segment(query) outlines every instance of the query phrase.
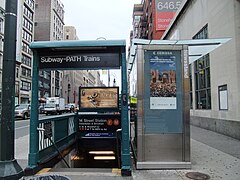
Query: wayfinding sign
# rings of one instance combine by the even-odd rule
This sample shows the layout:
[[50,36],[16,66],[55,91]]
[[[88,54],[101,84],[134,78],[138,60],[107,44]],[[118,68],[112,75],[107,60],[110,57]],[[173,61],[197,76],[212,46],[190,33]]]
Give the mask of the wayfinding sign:
[[69,68],[80,69],[84,69],[89,68],[87,69],[94,68],[119,68],[120,64],[120,58],[119,53],[74,53],[70,54],[40,55],[39,66],[40,69],[56,69],[65,68],[63,69]]
[[115,136],[117,129],[120,129],[121,127],[121,119],[120,114],[84,114],[86,115],[81,115],[79,118],[79,130],[81,137],[111,137]]

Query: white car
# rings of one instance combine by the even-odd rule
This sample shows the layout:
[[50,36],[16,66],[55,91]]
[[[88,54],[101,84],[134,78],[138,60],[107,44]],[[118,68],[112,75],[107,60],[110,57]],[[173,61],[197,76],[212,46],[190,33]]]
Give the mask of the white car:
[[15,106],[15,118],[19,118],[26,119],[30,117],[30,104],[19,104]]

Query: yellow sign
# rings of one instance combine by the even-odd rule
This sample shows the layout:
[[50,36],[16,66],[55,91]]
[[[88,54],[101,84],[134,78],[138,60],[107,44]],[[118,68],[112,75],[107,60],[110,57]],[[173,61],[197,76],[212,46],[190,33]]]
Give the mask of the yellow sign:
[[130,97],[130,103],[133,104],[137,104],[137,98],[135,97]]

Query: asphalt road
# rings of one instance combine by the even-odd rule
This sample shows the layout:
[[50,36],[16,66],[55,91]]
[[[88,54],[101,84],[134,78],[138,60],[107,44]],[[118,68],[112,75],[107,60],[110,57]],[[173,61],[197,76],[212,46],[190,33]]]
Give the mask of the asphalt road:
[[15,121],[15,140],[21,137],[25,136],[29,134],[29,127],[30,121],[29,119],[27,120],[19,120]]
[[[28,135],[29,133],[29,131],[30,119],[24,120],[18,118],[16,119],[15,120],[15,140],[24,136]],[[39,114],[39,116],[40,118],[46,116],[43,114]]]
[[[28,161],[29,143],[29,133],[30,123],[30,119],[25,120],[19,119],[15,119],[15,160],[16,158],[19,164],[23,169],[27,167],[28,165]],[[43,114],[39,114],[40,118],[46,116]]]

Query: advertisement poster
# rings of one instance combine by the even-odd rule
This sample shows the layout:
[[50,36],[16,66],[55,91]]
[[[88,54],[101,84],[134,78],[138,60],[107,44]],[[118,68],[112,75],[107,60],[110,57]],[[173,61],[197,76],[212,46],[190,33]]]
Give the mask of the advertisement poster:
[[85,109],[83,108],[91,109],[104,108],[102,109],[109,108],[118,108],[118,104],[119,100],[118,93],[119,90],[118,87],[80,87],[80,109]]
[[150,84],[150,109],[176,109],[177,104],[176,95],[176,59],[175,55],[172,54],[172,51],[158,51],[149,59],[151,75]]
[[106,116],[90,115],[86,115],[79,118],[79,130],[82,136],[87,137],[111,137],[115,135],[117,129],[120,129],[121,127],[120,115],[110,115]]

